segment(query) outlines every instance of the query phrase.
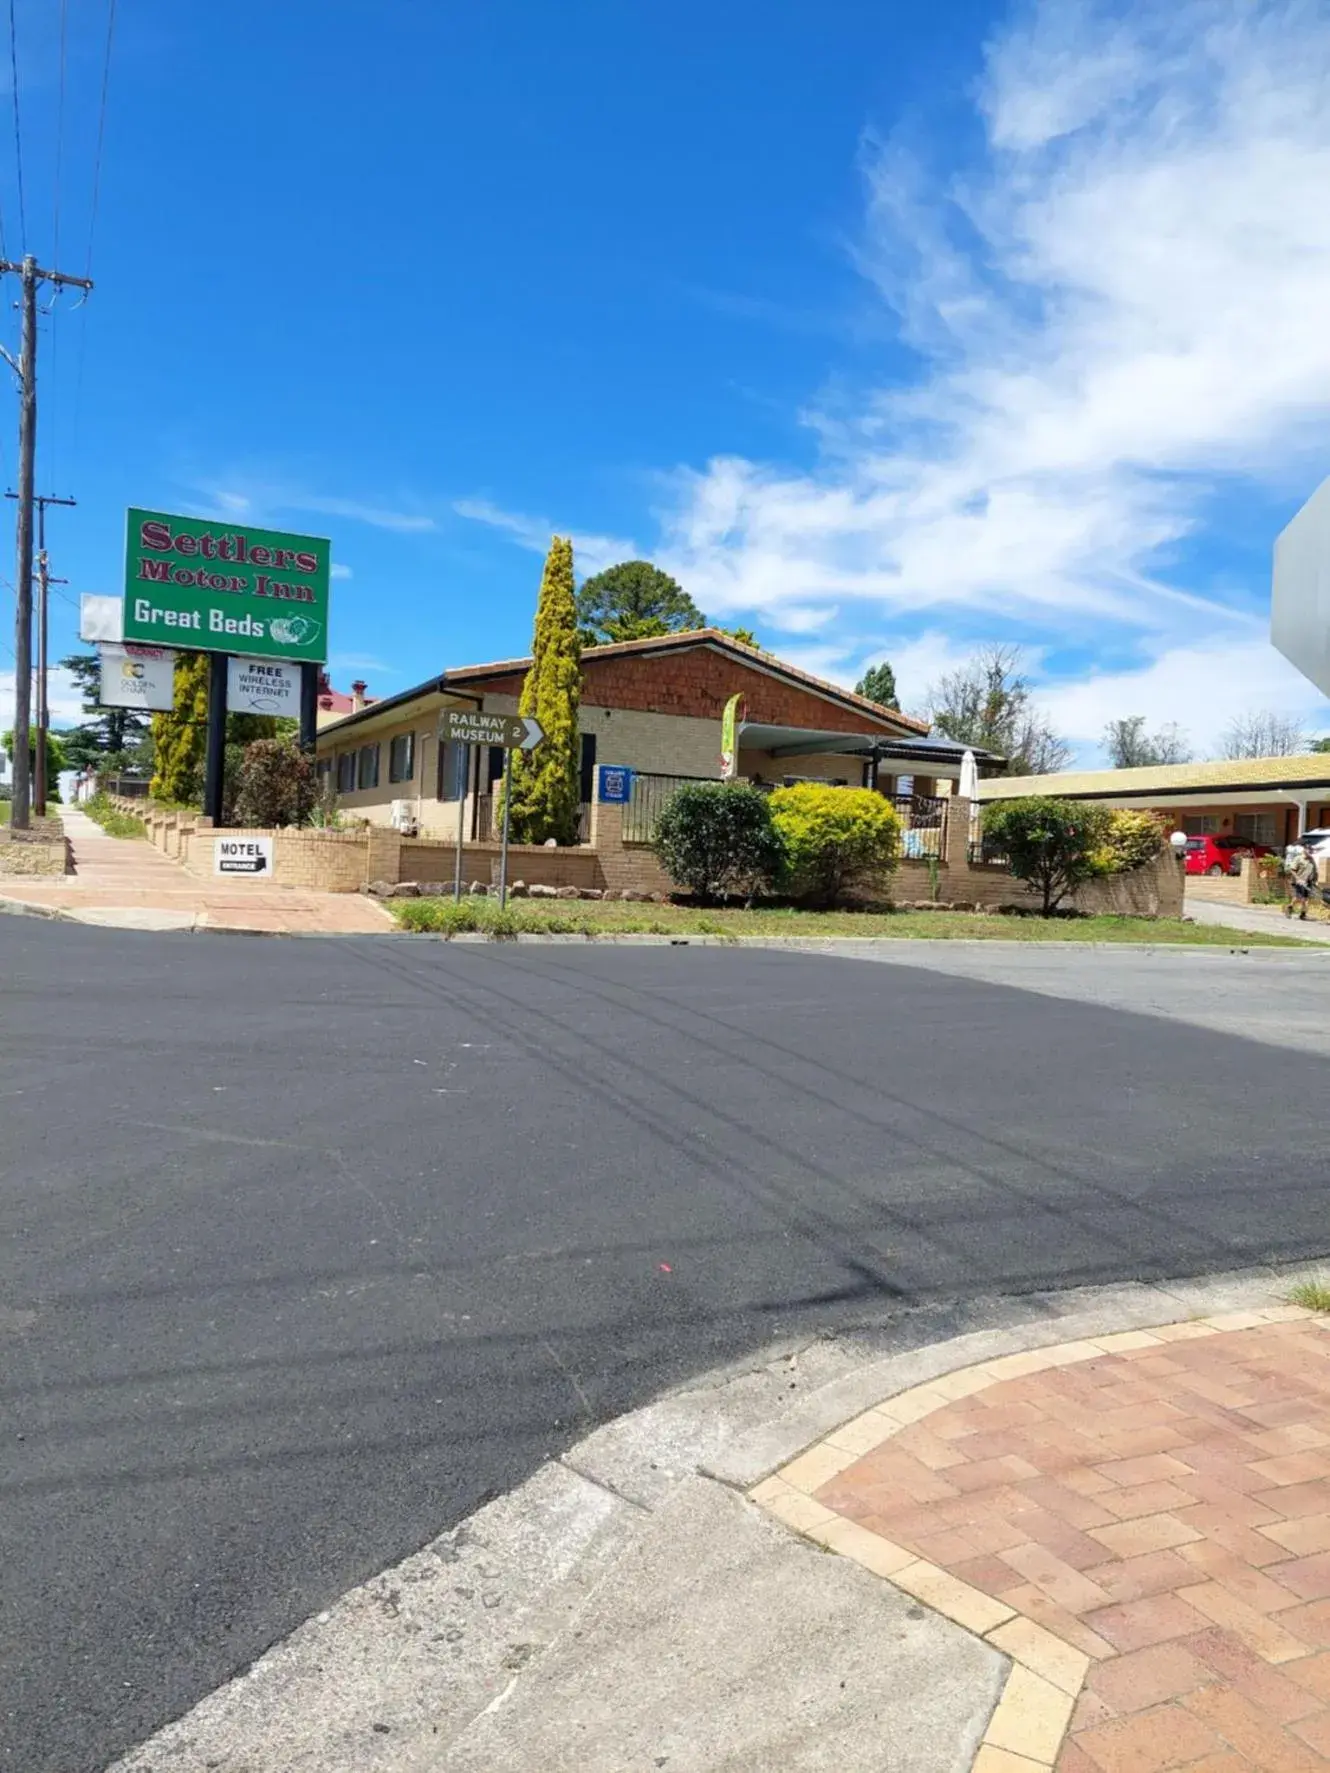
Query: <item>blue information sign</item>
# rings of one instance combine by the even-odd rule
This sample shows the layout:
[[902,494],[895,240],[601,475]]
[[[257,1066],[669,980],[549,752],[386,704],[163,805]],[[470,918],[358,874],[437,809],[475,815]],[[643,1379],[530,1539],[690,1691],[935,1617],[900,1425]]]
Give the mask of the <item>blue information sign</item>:
[[628,767],[601,765],[598,771],[598,798],[602,804],[628,804],[631,798],[633,771]]

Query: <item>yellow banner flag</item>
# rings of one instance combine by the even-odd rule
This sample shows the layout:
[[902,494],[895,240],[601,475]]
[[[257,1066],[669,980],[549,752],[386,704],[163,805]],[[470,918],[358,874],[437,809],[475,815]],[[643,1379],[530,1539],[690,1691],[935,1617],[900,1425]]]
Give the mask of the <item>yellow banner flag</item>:
[[721,771],[723,779],[734,779],[738,772],[738,728],[744,716],[744,701],[742,695],[736,694],[727,701],[723,715],[721,749]]

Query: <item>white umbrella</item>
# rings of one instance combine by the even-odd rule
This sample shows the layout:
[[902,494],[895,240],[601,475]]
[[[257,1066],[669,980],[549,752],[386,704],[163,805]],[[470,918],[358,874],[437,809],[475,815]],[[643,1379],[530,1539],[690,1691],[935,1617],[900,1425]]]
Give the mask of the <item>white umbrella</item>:
[[964,752],[961,764],[958,791],[959,797],[975,802],[978,798],[978,774],[976,760],[972,751],[968,749]]

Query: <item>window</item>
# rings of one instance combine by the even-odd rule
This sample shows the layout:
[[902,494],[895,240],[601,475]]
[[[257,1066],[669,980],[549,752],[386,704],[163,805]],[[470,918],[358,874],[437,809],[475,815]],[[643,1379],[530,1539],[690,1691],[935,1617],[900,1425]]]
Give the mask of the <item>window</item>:
[[340,753],[337,760],[337,789],[340,794],[353,791],[356,784],[356,755],[354,751]]
[[398,783],[412,780],[414,775],[414,731],[392,738],[390,745],[389,774],[390,783]]
[[325,786],[333,770],[333,758],[325,756],[317,759],[317,774],[321,788]]
[[488,749],[488,792],[493,793],[495,783],[501,780],[504,773],[505,763],[505,752],[503,747],[491,746]]
[[438,755],[438,770],[437,799],[446,802],[455,802],[463,798],[469,753],[469,747],[459,741],[449,740],[440,745]]
[[1234,818],[1234,828],[1240,839],[1266,846],[1275,846],[1278,841],[1276,830],[1276,814],[1237,814]]
[[594,783],[597,749],[597,735],[593,733],[586,733],[581,736],[580,769],[580,800],[583,805],[589,805],[594,797]]
[[379,755],[380,747],[376,745],[368,745],[360,748],[358,755],[357,776],[357,787],[362,790],[378,788],[379,782]]
[[1202,836],[1216,833],[1219,828],[1218,815],[1200,815],[1198,816],[1185,816],[1182,820],[1182,830],[1189,836]]

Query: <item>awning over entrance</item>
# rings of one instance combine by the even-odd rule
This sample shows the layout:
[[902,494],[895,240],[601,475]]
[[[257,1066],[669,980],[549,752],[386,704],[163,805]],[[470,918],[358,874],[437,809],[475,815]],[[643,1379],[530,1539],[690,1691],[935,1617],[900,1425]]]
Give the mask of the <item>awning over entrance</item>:
[[[775,759],[827,754],[844,755],[900,766],[899,774],[913,772],[958,779],[966,747],[949,740],[910,736],[893,737],[887,734],[848,733],[746,722],[738,729],[738,748],[760,751]],[[975,750],[976,762],[998,764],[1003,760],[979,748]]]

